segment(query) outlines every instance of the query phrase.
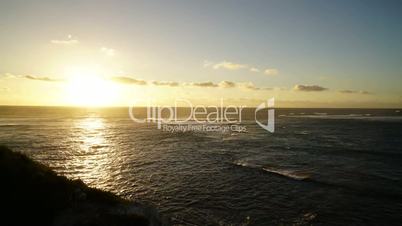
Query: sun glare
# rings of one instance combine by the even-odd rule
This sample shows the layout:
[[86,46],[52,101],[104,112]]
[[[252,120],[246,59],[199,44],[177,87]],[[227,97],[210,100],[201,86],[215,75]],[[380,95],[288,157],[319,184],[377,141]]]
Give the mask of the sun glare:
[[67,89],[68,103],[72,105],[83,106],[107,106],[114,105],[117,99],[118,95],[118,89],[117,85],[110,81],[94,73],[87,72],[82,70],[81,72],[77,72],[71,75],[67,85]]

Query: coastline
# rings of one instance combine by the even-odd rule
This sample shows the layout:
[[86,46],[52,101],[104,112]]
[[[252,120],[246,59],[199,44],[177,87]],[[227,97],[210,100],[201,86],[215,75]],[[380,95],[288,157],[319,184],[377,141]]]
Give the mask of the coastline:
[[160,226],[169,225],[168,221],[161,216],[155,208],[138,203],[123,199],[112,193],[89,187],[80,180],[70,180],[63,176],[58,175],[48,167],[33,161],[21,153],[15,152],[4,146],[0,146],[0,180],[2,184],[1,188],[3,212],[3,216],[0,220],[0,224],[13,225],[55,225],[59,226],[68,225],[86,226],[93,225],[115,225]]

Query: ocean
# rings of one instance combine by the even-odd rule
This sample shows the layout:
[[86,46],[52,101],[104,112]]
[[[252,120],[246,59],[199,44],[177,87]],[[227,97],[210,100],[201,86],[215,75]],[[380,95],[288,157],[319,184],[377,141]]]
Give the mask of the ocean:
[[127,108],[106,108],[102,109],[55,107],[13,107],[1,106],[0,111],[0,143],[25,154],[37,161],[49,166],[59,174],[72,179],[80,179],[90,186],[113,192],[122,197],[152,205],[171,220],[174,225],[402,225],[402,110],[396,109],[275,109],[275,133],[270,133],[257,125],[250,108],[241,124],[247,127],[247,131],[201,131],[169,132],[158,129],[156,123],[136,123],[130,119]]

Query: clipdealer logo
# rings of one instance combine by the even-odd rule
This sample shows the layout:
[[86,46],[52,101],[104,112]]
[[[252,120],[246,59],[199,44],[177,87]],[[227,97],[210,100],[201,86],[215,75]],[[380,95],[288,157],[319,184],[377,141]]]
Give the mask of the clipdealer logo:
[[[206,106],[202,105],[193,105],[190,101],[183,99],[176,99],[174,106],[164,106],[154,105],[149,100],[146,109],[146,114],[139,118],[138,117],[138,112],[135,112],[136,108],[133,104],[129,108],[129,115],[132,121],[139,123],[156,123],[158,129],[170,132],[201,131],[206,132],[218,131],[225,132],[247,132],[246,126],[242,124],[242,116],[245,106],[224,105],[222,98],[219,106],[211,105]],[[270,98],[256,107],[254,113],[254,119],[258,126],[269,132],[274,133],[275,129],[275,110],[274,108],[275,102],[274,98]],[[266,109],[267,115],[266,124],[257,117],[258,112],[264,112]],[[178,107],[181,102],[181,106],[185,103],[186,109],[189,110],[185,116],[179,114],[179,109],[184,107]]]
[[[265,102],[262,103],[256,108],[255,113],[255,120],[258,125],[262,128],[272,133],[274,133],[275,129],[275,111],[274,106],[275,102],[274,98],[270,98]],[[268,108],[267,123],[266,125],[260,122],[257,118],[257,113],[266,108]]]

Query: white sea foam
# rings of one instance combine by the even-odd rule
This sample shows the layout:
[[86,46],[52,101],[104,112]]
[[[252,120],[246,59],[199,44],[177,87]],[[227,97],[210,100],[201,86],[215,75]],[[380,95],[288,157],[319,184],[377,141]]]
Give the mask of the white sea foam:
[[307,172],[302,172],[285,169],[277,169],[264,167],[263,170],[268,172],[276,174],[287,177],[292,179],[299,180],[304,180],[310,178],[310,174]]

